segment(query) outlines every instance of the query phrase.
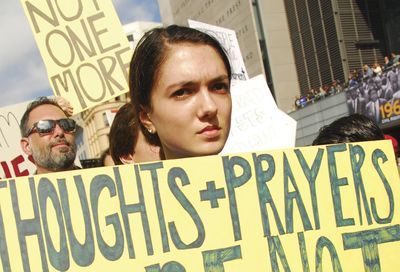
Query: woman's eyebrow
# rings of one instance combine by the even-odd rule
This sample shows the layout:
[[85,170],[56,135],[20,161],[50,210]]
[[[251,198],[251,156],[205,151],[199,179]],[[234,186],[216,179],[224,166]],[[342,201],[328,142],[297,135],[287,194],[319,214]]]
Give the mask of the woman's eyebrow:
[[[192,80],[186,81],[184,80],[179,82],[171,84],[172,85],[167,86],[167,90],[168,89],[179,87],[186,87],[195,85],[199,82],[197,81]],[[209,80],[207,81],[210,82],[216,82],[226,80],[228,79],[228,76],[224,74],[216,77]]]
[[229,79],[227,75],[221,75],[219,76],[218,76],[210,80],[209,82],[215,82],[220,81],[227,80]]
[[196,84],[196,81],[181,81],[181,82],[170,84],[172,85],[167,86],[167,89],[173,89],[179,87],[185,87],[192,86]]

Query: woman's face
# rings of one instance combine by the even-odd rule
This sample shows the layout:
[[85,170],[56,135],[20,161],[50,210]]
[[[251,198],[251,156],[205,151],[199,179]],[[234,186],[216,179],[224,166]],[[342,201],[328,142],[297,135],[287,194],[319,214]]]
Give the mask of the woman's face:
[[217,154],[221,151],[227,139],[230,127],[231,107],[231,100],[228,74],[223,61],[215,49],[210,46],[185,43],[170,46],[165,61],[160,68],[151,95],[151,109],[141,113],[141,120],[145,127],[158,134],[166,159],[170,159]]

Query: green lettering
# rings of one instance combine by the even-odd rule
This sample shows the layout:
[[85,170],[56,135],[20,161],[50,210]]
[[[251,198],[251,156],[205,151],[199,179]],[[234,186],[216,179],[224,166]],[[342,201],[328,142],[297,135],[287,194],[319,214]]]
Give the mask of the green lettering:
[[[293,233],[293,204],[296,200],[297,205],[303,225],[304,230],[311,230],[312,228],[311,223],[297,185],[295,181],[295,178],[291,170],[286,154],[285,153],[283,157],[284,161],[284,185],[285,207],[285,213],[286,233]],[[289,192],[289,179],[291,182],[291,184],[295,191]]]
[[319,148],[316,156],[313,162],[311,168],[307,163],[300,149],[296,149],[294,150],[300,164],[309,184],[310,191],[314,217],[315,229],[320,229],[319,215],[317,197],[316,186],[315,182],[319,172],[322,161],[322,158],[324,153],[324,149]]
[[348,181],[347,178],[339,178],[337,174],[336,160],[335,153],[339,152],[343,152],[347,150],[346,145],[344,144],[338,144],[336,145],[327,146],[328,160],[328,167],[330,179],[332,194],[333,203],[335,214],[336,226],[338,227],[354,225],[355,223],[353,218],[343,218],[342,203],[341,204],[340,186],[348,185]]
[[386,218],[382,218],[378,215],[375,198],[370,199],[371,203],[371,207],[373,216],[375,221],[380,224],[386,224],[391,222],[393,218],[394,214],[394,199],[392,190],[390,185],[381,168],[380,167],[379,160],[381,159],[383,163],[386,163],[388,160],[385,154],[382,150],[378,149],[377,149],[373,151],[372,156],[372,162],[383,184],[386,191],[388,197],[389,207],[389,213],[387,217]]
[[235,246],[231,247],[212,250],[202,252],[203,258],[204,271],[207,272],[224,272],[224,265],[223,267],[224,262],[242,258],[240,246]]

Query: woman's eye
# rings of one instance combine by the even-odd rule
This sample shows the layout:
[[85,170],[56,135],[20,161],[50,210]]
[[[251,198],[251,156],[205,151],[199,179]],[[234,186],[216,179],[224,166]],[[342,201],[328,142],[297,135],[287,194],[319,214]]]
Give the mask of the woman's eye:
[[191,90],[187,89],[182,89],[175,91],[172,95],[172,97],[181,98],[185,97],[186,96],[191,94],[192,92]]
[[212,86],[212,90],[220,93],[229,93],[229,86],[228,84],[224,82],[219,82],[221,83],[216,83]]

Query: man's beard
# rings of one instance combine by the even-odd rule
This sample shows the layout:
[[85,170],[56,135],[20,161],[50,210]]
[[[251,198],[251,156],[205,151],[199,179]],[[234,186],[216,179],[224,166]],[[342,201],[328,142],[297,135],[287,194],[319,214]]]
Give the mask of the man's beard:
[[[50,143],[43,148],[31,146],[32,152],[32,156],[36,164],[41,167],[54,171],[61,171],[66,170],[71,168],[74,162],[76,154],[76,143],[69,144],[66,140],[58,140],[58,141]],[[66,147],[58,148],[58,151],[52,149],[51,147],[59,143],[64,143],[67,145]]]

